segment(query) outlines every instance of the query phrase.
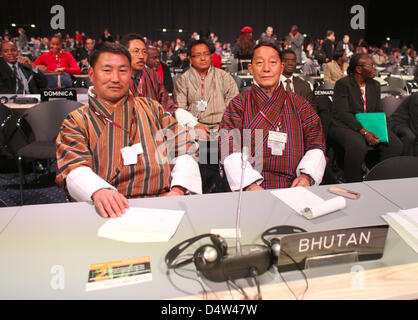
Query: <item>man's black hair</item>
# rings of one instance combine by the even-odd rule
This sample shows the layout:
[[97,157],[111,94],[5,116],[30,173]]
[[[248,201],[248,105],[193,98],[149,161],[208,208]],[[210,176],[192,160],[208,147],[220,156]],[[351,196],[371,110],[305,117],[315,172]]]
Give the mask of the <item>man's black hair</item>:
[[333,55],[333,60],[336,60],[342,57],[343,57],[344,53],[345,55],[345,50],[341,49],[337,49],[337,51],[336,49]]
[[282,53],[277,45],[271,42],[267,41],[260,41],[253,49],[251,56],[251,61],[253,61],[254,55],[254,53],[256,50],[257,49],[264,46],[270,47],[277,51],[278,54],[280,58],[280,61],[282,61]]
[[127,48],[119,44],[111,42],[103,42],[96,45],[95,46],[92,52],[89,57],[89,62],[90,66],[94,68],[95,65],[100,55],[101,54],[106,52],[109,53],[119,54],[123,55],[127,57],[129,61],[129,65],[131,65],[131,56]]
[[129,46],[130,41],[135,40],[140,40],[146,45],[144,38],[139,34],[135,33],[130,33],[123,36],[120,41],[120,44],[128,48]]
[[203,44],[207,46],[210,52],[210,46],[207,41],[203,39],[198,39],[200,40],[192,40],[189,45],[187,51],[188,56],[191,56],[191,51],[194,46],[201,44]]
[[353,55],[350,60],[349,66],[347,70],[347,72],[349,75],[353,75],[355,72],[356,67],[359,65],[359,61],[362,57],[367,56],[369,55],[365,53],[357,53]]
[[284,49],[286,50],[281,51],[281,56],[283,56],[285,54],[291,54],[295,56],[296,58],[296,54],[293,50],[289,49]]

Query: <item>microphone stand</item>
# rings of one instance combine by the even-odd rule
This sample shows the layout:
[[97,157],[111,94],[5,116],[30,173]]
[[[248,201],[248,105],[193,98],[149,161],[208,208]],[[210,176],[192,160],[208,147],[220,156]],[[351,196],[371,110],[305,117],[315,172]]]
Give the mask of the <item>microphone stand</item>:
[[241,177],[239,195],[239,196],[236,221],[236,255],[242,255],[241,242],[240,222],[241,212],[242,197],[243,189],[244,176],[246,165],[249,155],[249,151],[248,147],[243,147],[242,157],[241,170]]

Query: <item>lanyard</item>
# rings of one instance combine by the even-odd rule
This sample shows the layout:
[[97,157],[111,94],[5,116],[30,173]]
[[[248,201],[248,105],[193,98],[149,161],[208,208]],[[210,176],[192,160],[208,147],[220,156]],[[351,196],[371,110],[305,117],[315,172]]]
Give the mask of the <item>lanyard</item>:
[[[131,122],[130,130],[129,131],[121,126],[121,125],[115,122],[106,116],[102,113],[97,110],[94,106],[90,104],[90,107],[93,112],[98,116],[104,120],[122,130],[127,133],[128,133],[129,139],[129,144],[130,146],[134,144],[133,143],[134,134],[133,134],[137,119],[136,120],[136,116],[134,116]],[[135,110],[137,107],[136,102],[134,98],[135,106]]]
[[201,77],[201,100],[204,100],[205,94],[205,79],[202,79]]
[[361,92],[361,96],[363,104],[364,110],[364,112],[367,112],[366,94],[365,91],[366,87],[365,86],[360,88]]

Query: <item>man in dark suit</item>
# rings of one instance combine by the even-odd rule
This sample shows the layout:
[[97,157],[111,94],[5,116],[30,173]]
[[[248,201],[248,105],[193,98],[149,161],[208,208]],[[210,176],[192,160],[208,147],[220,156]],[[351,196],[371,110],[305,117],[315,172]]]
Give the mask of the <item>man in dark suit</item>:
[[95,40],[89,37],[87,38],[86,38],[84,42],[84,46],[80,47],[79,47],[72,52],[73,57],[74,57],[81,69],[83,74],[87,74],[87,70],[89,66],[90,66],[88,62],[89,56],[93,50],[95,44]]
[[2,58],[0,58],[0,93],[5,94],[23,93],[23,92],[36,94],[40,93],[40,89],[46,88],[47,80],[44,74],[31,62],[29,58],[18,58],[18,49],[14,43],[5,41],[1,43],[1,52]]
[[415,61],[416,55],[416,51],[413,49],[408,49],[407,55],[401,60],[401,66],[414,66],[416,65]]
[[316,105],[312,91],[309,83],[301,78],[294,76],[294,72],[296,71],[297,59],[295,52],[291,49],[287,49],[282,52],[282,56],[284,65],[284,68],[282,73],[280,79],[286,91],[290,92],[294,92],[308,100],[312,106],[316,110]]
[[326,34],[326,37],[323,42],[322,47],[323,50],[325,54],[325,62],[329,62],[332,61],[334,53],[335,45],[335,35],[334,31],[330,30],[328,30]]
[[355,182],[362,181],[363,172],[362,167],[370,146],[377,150],[379,155],[378,161],[384,160],[390,157],[402,155],[402,143],[395,134],[388,130],[389,143],[378,142],[377,137],[374,133],[363,128],[360,122],[356,120],[355,114],[360,113],[368,113],[383,112],[380,102],[380,85],[374,78],[376,74],[376,67],[371,57],[366,54],[356,54],[351,58],[348,70],[348,76],[337,81],[334,88],[333,103],[333,124],[330,129],[329,135],[331,139],[344,149],[344,175],[346,182]]

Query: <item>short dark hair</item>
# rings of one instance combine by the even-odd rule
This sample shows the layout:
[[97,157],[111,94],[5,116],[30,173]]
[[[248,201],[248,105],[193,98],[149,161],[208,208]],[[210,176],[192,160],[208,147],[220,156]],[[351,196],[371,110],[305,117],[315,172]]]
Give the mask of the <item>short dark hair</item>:
[[369,55],[365,53],[357,53],[353,55],[350,60],[349,66],[347,70],[347,72],[349,75],[353,75],[355,72],[356,67],[359,65],[359,61],[362,57],[367,56]]
[[146,43],[144,39],[140,34],[134,33],[130,33],[123,36],[120,41],[120,44],[127,48],[129,48],[129,45],[130,41],[135,40],[139,40],[143,42],[146,46]]
[[95,46],[92,52],[89,57],[89,62],[90,66],[94,68],[95,65],[100,55],[101,54],[106,52],[110,53],[123,55],[127,57],[129,61],[129,65],[131,65],[131,56],[127,48],[119,44],[105,41],[107,42],[103,42],[96,45]]
[[277,52],[279,56],[281,62],[282,60],[282,52],[280,51],[278,46],[272,42],[266,41],[261,41],[256,45],[254,47],[251,56],[251,61],[253,61],[254,55],[255,50],[261,47],[265,46],[270,47],[277,51]]
[[286,50],[281,51],[281,56],[282,58],[284,54],[291,54],[295,56],[296,56],[296,54],[293,50],[289,49],[284,49]]
[[345,55],[345,50],[341,49],[337,49],[337,51],[336,49],[333,55],[333,60],[336,60],[342,57],[343,57],[344,53]]
[[0,44],[0,50],[2,50],[3,46],[3,45],[7,44],[11,44],[17,48],[17,46],[13,41],[9,40],[2,40]]
[[197,45],[202,44],[206,45],[208,48],[210,52],[211,50],[211,48],[207,41],[203,39],[198,39],[200,40],[192,40],[189,45],[187,51],[188,56],[191,56],[191,51],[193,47]]
[[332,30],[327,30],[326,35],[326,37],[328,37],[336,33]]

